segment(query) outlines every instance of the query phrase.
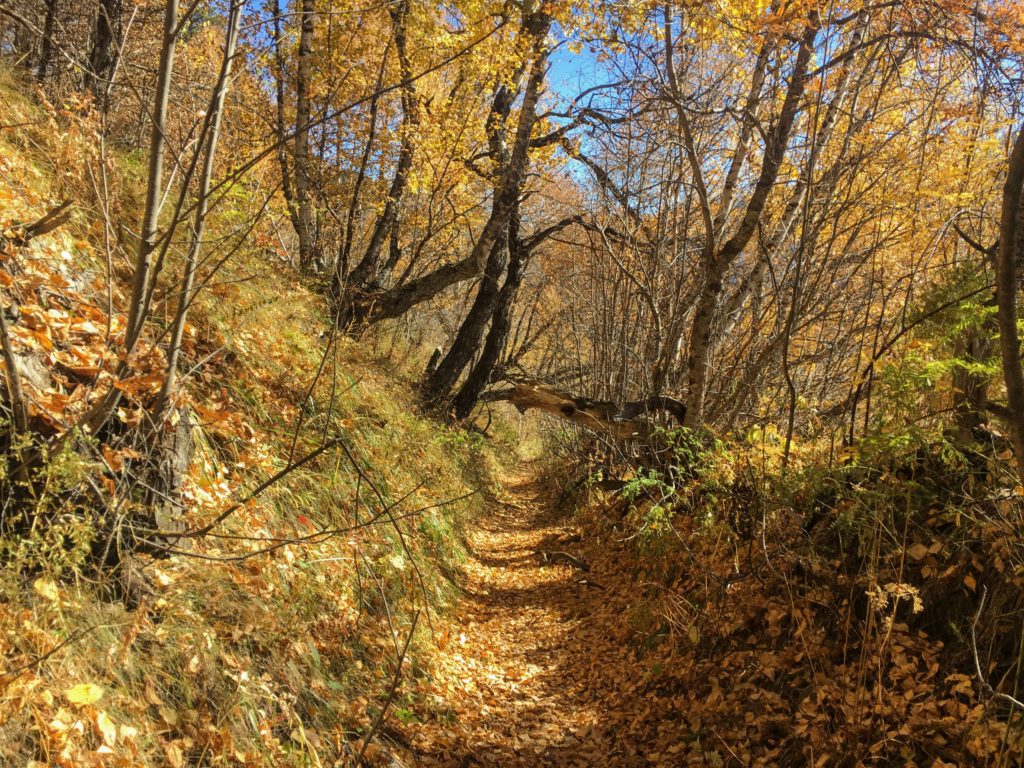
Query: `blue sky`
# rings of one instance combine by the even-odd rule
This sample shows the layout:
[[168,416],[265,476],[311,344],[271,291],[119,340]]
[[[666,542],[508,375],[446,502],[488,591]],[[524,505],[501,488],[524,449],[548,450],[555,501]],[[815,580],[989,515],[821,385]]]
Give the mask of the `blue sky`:
[[579,54],[571,52],[566,44],[562,44],[554,50],[549,59],[551,64],[548,76],[549,85],[553,91],[564,98],[570,99],[586,88],[595,84],[600,76],[599,66],[592,52],[585,47]]

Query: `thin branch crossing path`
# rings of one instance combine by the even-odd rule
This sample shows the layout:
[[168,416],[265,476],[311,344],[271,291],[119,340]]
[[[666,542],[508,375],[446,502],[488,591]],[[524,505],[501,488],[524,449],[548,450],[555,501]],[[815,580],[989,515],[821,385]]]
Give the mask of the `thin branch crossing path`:
[[521,476],[509,483],[509,498],[480,521],[468,538],[472,553],[464,567],[465,594],[450,636],[445,639],[435,681],[439,717],[406,728],[412,750],[407,762],[424,766],[630,766],[671,764],[686,747],[664,748],[675,718],[673,699],[661,699],[649,668],[638,656],[629,623],[632,581],[613,547],[603,546],[597,533],[581,538],[566,515],[557,513],[533,477]]

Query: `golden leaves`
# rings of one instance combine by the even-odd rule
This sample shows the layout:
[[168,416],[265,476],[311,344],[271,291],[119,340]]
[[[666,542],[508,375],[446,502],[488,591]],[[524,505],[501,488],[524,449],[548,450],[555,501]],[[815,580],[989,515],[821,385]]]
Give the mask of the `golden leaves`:
[[33,588],[35,592],[51,602],[58,602],[59,598],[59,594],[57,586],[53,580],[46,578],[39,578],[33,584]]
[[87,706],[92,704],[99,700],[103,695],[104,689],[99,686],[92,683],[82,683],[67,689],[64,693],[66,699],[73,704],[80,706]]

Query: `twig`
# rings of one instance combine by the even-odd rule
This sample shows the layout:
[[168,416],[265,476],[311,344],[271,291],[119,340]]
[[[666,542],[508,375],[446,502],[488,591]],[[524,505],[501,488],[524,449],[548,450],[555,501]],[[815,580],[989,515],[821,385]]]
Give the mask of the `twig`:
[[184,532],[154,532],[158,536],[165,535],[169,537],[182,538],[194,538],[204,536],[243,506],[289,474],[315,459],[333,447],[342,443],[343,438],[339,437],[331,440],[323,444],[297,461],[289,463],[286,467],[261,484],[242,499],[229,507],[221,513],[208,524],[198,529]]
[[573,566],[585,572],[590,570],[590,566],[586,562],[579,558],[566,552],[558,551],[551,551],[539,549],[535,551],[544,565],[565,564]]
[[981,615],[987,596],[987,587],[983,586],[979,604],[971,625],[971,643],[977,680],[980,688],[983,693],[994,699],[1003,701],[1024,710],[1024,703],[1010,695],[996,691],[985,679],[981,668],[976,636],[976,627]]
[[0,341],[6,372],[6,380],[14,428],[19,435],[28,432],[28,410],[27,401],[21,383],[21,377],[17,360],[14,351],[5,315],[6,308],[3,301],[3,294],[0,292]]
[[80,639],[98,627],[94,625],[74,633],[47,652],[22,665],[11,670],[0,672],[0,679],[14,679],[24,672],[39,665],[68,645]]
[[363,739],[357,758],[359,762],[365,765],[369,765],[365,757],[365,751],[382,724],[387,711],[395,697],[402,677],[402,666],[416,628],[420,613],[418,609],[413,617],[411,626],[403,647],[399,656],[396,670],[386,698],[371,727]]
[[6,239],[11,243],[17,246],[25,246],[34,238],[50,232],[67,223],[71,216],[69,209],[72,204],[72,200],[66,200],[53,208],[36,221],[30,224],[17,226],[13,235]]

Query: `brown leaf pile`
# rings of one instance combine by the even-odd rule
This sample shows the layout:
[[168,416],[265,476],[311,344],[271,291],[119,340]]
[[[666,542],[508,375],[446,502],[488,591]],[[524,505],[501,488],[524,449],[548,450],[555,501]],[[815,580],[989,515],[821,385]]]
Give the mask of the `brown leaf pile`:
[[[434,682],[421,684],[421,693],[434,703],[432,716],[403,730],[412,765],[553,766],[809,765],[850,766],[881,764],[940,766],[983,764],[999,755],[1015,761],[1022,754],[1019,723],[977,697],[969,666],[952,673],[942,662],[943,644],[907,624],[921,607],[916,588],[904,583],[856,584],[839,577],[839,562],[806,562],[782,546],[738,556],[761,562],[739,578],[736,549],[684,522],[676,524],[688,544],[691,562],[668,580],[637,555],[627,536],[594,511],[583,519],[583,538],[569,522],[553,518],[539,491],[523,478],[513,501],[490,514],[470,540],[475,557],[465,566],[466,594],[459,620],[446,631]],[[537,551],[568,550],[591,565],[586,574],[567,564],[545,565]],[[911,551],[924,563],[933,552],[927,547]]]

